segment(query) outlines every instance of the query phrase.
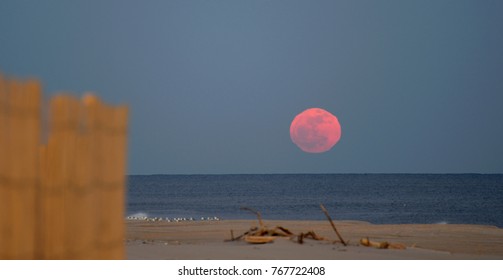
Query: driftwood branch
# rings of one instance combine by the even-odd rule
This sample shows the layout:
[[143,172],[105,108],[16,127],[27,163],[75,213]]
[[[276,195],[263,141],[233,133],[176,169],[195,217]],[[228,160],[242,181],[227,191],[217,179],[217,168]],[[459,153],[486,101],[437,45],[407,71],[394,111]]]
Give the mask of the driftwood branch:
[[227,240],[223,240],[226,241],[234,241],[239,240],[245,236],[255,233],[258,229],[257,227],[253,227],[253,228],[236,237],[235,238],[232,229],[231,232],[231,239]]
[[[257,216],[258,220],[260,226],[252,228],[249,230],[238,236],[234,236],[234,231],[232,230],[230,231],[231,235],[231,239],[224,241],[234,241],[244,239],[246,242],[254,244],[262,244],[266,243],[273,242],[275,238],[280,237],[288,237],[292,241],[296,240],[298,243],[302,244],[306,238],[316,240],[327,240],[322,237],[317,235],[314,231],[310,231],[305,233],[295,234],[287,228],[281,226],[277,226],[272,229],[267,228],[264,224],[260,212],[250,208],[246,207],[241,207],[240,209],[252,212]],[[342,239],[338,233],[337,233],[343,244],[346,245],[348,244]],[[331,222],[333,227],[335,228],[330,218],[329,219]],[[323,205],[321,209],[324,209]],[[326,214],[328,218],[328,213],[326,213]]]
[[347,243],[345,242],[340,234],[336,228],[334,223],[325,207],[324,206],[323,204],[320,204],[320,206],[322,210],[326,216],[335,232],[339,239],[345,247],[346,245],[347,247]]
[[300,233],[297,237],[297,241],[299,244],[303,244],[305,238],[309,238],[315,240],[324,240],[326,239],[322,237],[317,235],[314,231],[310,231],[306,233]]
[[293,235],[294,235],[291,231],[281,226],[278,226],[275,228],[280,230],[288,236]]
[[259,224],[261,228],[265,228],[265,227],[262,220],[260,212],[257,211],[253,209],[246,207],[242,207],[239,209],[244,210],[246,210],[251,212],[257,215],[257,216],[259,223]]

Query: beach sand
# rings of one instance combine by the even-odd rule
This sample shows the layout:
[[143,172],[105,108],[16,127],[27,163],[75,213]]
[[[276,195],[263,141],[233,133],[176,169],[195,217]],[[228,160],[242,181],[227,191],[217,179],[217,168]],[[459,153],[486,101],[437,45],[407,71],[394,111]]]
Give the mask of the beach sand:
[[[427,224],[378,225],[357,221],[336,221],[336,227],[344,239],[349,242],[348,246],[333,241],[339,240],[328,221],[287,221],[265,220],[265,225],[269,228],[281,226],[295,233],[314,231],[317,235],[330,239],[325,241],[307,240],[302,244],[296,243],[285,237],[279,237],[273,243],[263,244],[249,244],[242,240],[236,241],[223,241],[231,238],[230,229],[237,236],[258,225],[258,220],[191,221],[175,222],[159,221],[155,222],[132,220],[127,220],[126,246],[128,259],[184,260],[199,259],[221,260],[226,259],[248,260],[287,259],[324,259],[328,260],[347,259],[351,260],[370,259],[386,259],[391,260],[412,259],[416,260],[425,259],[431,260],[440,259],[503,259],[503,229],[494,226],[441,224]],[[374,241],[386,241],[390,243],[399,243],[405,245],[407,249],[379,249],[360,245],[358,241],[365,236]]]

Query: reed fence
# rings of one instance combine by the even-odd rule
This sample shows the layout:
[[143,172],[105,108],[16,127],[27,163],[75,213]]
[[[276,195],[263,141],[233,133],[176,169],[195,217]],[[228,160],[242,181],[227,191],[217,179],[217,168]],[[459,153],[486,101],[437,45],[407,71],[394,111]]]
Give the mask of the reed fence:
[[124,240],[124,221],[127,124],[128,110],[126,106],[109,106],[93,95],[86,95],[81,100],[66,94],[57,95],[44,103],[40,82],[35,80],[21,81],[0,76],[0,259],[121,259],[125,257]]

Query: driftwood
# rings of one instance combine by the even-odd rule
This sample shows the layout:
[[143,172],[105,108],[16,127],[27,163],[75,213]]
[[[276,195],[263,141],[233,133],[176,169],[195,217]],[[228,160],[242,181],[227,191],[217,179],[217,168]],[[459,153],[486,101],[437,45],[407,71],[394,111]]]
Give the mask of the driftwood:
[[320,204],[320,206],[322,210],[326,216],[335,232],[341,242],[344,246],[347,246],[347,244],[342,237],[336,228],[334,223],[325,207],[324,206],[323,204]]
[[372,247],[382,249],[386,249],[389,247],[389,243],[387,242],[378,242],[372,241],[367,237],[368,238],[363,238],[360,240],[360,244],[367,247]]
[[297,237],[297,241],[299,244],[303,244],[304,237],[305,238],[307,238],[315,240],[326,240],[325,238],[318,236],[314,231],[310,231],[306,233],[300,233]]
[[381,242],[371,241],[367,236],[366,238],[362,238],[360,241],[360,244],[364,246],[377,248],[382,249],[406,249],[406,247],[404,244],[396,243],[391,243],[384,241],[385,242]]
[[236,237],[234,237],[233,230],[231,230],[231,239],[227,240],[223,240],[226,241],[234,241],[239,240],[251,233],[255,232],[259,229],[256,227],[254,227],[240,235]]
[[[277,226],[271,229],[265,226],[260,213],[253,209],[246,207],[242,207],[241,209],[254,213],[257,217],[259,223],[259,227],[254,227],[243,233],[237,236],[234,236],[234,231],[230,229],[231,238],[224,241],[234,241],[243,240],[251,244],[260,244],[271,243],[278,237],[287,237],[291,240],[300,244],[303,244],[305,239],[310,239],[320,241],[329,240],[318,235],[313,231],[303,232],[296,234],[286,228],[281,226]],[[405,245],[398,243],[381,242],[371,241],[368,237],[360,239],[360,244],[364,246],[385,249],[406,249]],[[349,244],[344,240],[338,231],[332,219],[323,204],[320,204],[321,209],[324,213],[336,234],[339,240],[345,247]]]
[[288,237],[293,240],[301,244],[303,243],[304,238],[309,238],[315,240],[325,240],[324,238],[319,236],[312,231],[305,233],[301,233],[298,235],[295,234],[288,229],[281,226],[277,226],[271,229],[265,226],[262,219],[260,212],[250,208],[246,207],[242,207],[241,210],[245,210],[254,213],[257,217],[259,223],[259,227],[255,227],[236,237],[235,238],[233,230],[231,230],[231,239],[224,241],[236,241],[242,239],[249,243],[254,244],[263,244],[272,242],[278,237]]
[[241,207],[241,210],[246,210],[251,212],[257,215],[257,216],[259,223],[260,227],[264,227],[264,226],[261,216],[260,212],[257,211],[253,209],[246,207]]
[[287,235],[293,235],[293,233],[289,230],[280,226],[277,226],[276,229],[278,229],[285,233]]
[[276,237],[272,236],[257,236],[249,235],[244,238],[245,241],[252,244],[261,244],[270,243],[274,241]]

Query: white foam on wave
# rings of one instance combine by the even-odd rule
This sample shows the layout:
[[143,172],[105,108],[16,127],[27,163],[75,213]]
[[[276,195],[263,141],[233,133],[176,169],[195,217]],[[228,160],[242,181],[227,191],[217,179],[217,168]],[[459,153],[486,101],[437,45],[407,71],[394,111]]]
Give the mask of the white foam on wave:
[[445,225],[449,223],[446,221],[439,221],[441,222],[437,222],[436,224],[443,225]]
[[148,216],[148,214],[144,212],[139,212],[134,214],[133,214],[128,217],[138,218],[137,219],[143,218],[147,218]]

